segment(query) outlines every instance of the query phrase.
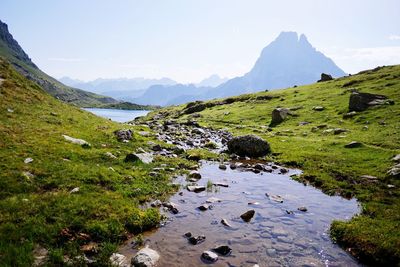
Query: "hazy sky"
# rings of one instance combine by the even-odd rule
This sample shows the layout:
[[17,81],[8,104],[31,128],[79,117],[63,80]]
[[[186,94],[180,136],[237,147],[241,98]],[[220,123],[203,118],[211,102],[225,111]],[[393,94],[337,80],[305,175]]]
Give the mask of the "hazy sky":
[[47,73],[58,78],[64,76],[86,80],[98,78],[135,77],[145,77],[150,78],[169,77],[182,82],[196,82],[214,73],[230,77],[241,75],[250,70],[262,49],[282,31],[295,31],[305,34],[314,47],[331,57],[346,72],[352,73],[379,65],[400,64],[400,0],[283,0],[277,1],[257,0],[145,0],[141,1],[127,0],[0,0],[0,19],[9,25],[10,31],[36,64]]

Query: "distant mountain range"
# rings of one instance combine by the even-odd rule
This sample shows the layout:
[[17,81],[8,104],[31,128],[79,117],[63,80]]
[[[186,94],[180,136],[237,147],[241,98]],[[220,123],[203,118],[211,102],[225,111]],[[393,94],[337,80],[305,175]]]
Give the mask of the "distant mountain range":
[[[321,73],[327,73],[335,77],[340,77],[346,75],[332,60],[316,50],[308,41],[305,35],[299,35],[295,32],[282,32],[275,40],[263,49],[260,56],[251,70],[243,76],[231,79],[213,88],[198,88],[191,85],[173,85],[153,87],[149,88],[144,95],[135,99],[137,103],[144,104],[151,100],[151,104],[166,105],[179,104],[195,100],[205,100],[226,97],[265,90],[270,90],[289,87],[296,85],[300,85],[309,84],[317,81],[320,77]],[[181,94],[177,95],[177,89],[181,90]],[[167,95],[165,91],[174,93]],[[164,97],[159,98],[160,94]]]
[[101,107],[105,108],[110,105],[115,108],[120,107],[124,109],[147,109],[152,107],[148,107],[120,101],[112,98],[68,86],[62,83],[40,70],[33,62],[9,32],[7,24],[0,21],[0,56],[11,63],[17,71],[24,76],[40,85],[44,90],[54,97],[65,102],[82,107]]
[[[155,79],[137,78],[98,79],[86,82],[68,77],[63,77],[58,80],[67,85],[85,90],[91,92],[109,96],[120,100],[129,101],[133,101],[139,98],[141,103],[149,104],[154,102],[158,105],[161,103],[167,104],[170,97],[179,97],[186,94],[191,95],[197,95],[205,90],[204,88],[215,87],[227,81],[227,78],[222,78],[215,74],[208,77],[196,84],[190,84],[186,85],[180,84],[173,80],[168,78]],[[161,88],[165,87],[167,91],[171,91],[171,95],[167,96],[167,101],[163,101],[163,99],[155,99],[151,95],[153,91]],[[165,94],[163,91],[161,95]],[[178,92],[182,89],[181,93]]]

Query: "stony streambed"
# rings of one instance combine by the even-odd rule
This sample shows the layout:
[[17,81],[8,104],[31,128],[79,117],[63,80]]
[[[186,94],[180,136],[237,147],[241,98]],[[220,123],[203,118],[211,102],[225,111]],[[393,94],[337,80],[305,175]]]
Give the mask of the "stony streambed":
[[[228,246],[231,251],[228,255],[218,255],[218,259],[212,266],[359,266],[358,262],[330,240],[328,230],[332,220],[347,220],[360,211],[356,200],[349,200],[336,196],[329,196],[310,186],[306,186],[291,179],[290,176],[301,174],[300,170],[283,168],[272,163],[261,162],[257,163],[237,158],[232,162],[224,164],[226,168],[219,163],[202,161],[199,170],[200,177],[177,177],[174,182],[181,184],[181,190],[171,197],[168,205],[160,206],[160,210],[168,219],[161,227],[151,232],[144,233],[145,244],[159,253],[160,257],[156,266],[203,266],[211,264],[201,256],[203,252],[219,246]],[[159,129],[159,138],[185,148],[200,147],[212,139],[221,151],[225,148],[225,138],[229,138],[229,133],[208,130],[194,125],[181,127],[177,124],[169,123],[163,126],[151,124],[153,129]],[[130,240],[119,249],[119,253],[126,256],[127,262],[140,250],[135,245],[135,240]],[[247,222],[240,217],[244,212],[254,210],[254,216]],[[187,185],[204,187],[196,193]],[[192,244],[188,236],[200,239],[197,245]]]

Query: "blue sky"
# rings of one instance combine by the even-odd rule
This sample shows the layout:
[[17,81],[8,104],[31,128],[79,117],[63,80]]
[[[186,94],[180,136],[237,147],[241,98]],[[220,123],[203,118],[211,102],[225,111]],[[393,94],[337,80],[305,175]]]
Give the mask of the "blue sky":
[[214,73],[228,77],[241,75],[250,70],[262,49],[282,31],[295,31],[305,34],[314,47],[331,57],[346,72],[352,73],[379,65],[400,64],[400,0],[290,0],[271,1],[265,0],[154,0],[132,1],[116,0],[112,1],[100,0],[0,0],[0,19],[9,25],[10,31],[38,66],[51,75],[58,78],[64,76],[86,80],[98,78],[137,77],[155,78],[169,77],[182,82],[196,82]]

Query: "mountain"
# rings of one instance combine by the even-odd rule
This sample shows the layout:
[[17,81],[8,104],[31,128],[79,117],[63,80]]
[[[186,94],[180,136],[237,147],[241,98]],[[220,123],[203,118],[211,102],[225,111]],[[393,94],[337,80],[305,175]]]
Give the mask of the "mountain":
[[198,87],[216,87],[225,82],[229,79],[227,78],[222,78],[218,75],[216,74],[214,74],[206,78],[200,82],[195,85]]
[[309,42],[304,34],[299,35],[295,32],[282,32],[275,40],[263,49],[260,56],[251,70],[243,76],[232,79],[219,86],[214,90],[208,92],[209,94],[203,97],[209,99],[219,97],[223,97],[266,90],[290,87],[296,85],[303,85],[315,82],[320,78],[321,73],[327,73],[335,77],[345,76],[347,74],[342,70],[329,58],[314,48]]
[[140,96],[144,93],[146,89],[154,85],[163,85],[168,86],[177,84],[177,82],[171,79],[167,78],[156,79],[136,78],[103,79],[101,78],[91,81],[86,82],[78,80],[73,79],[68,77],[63,77],[58,80],[64,84],[78,88],[95,93],[107,95],[117,99],[122,100],[128,101]]
[[[117,107],[120,102],[110,97],[100,95],[67,86],[43,72],[36,66],[9,32],[7,24],[0,21],[0,57],[3,57],[13,65],[17,71],[29,79],[34,81],[38,84],[52,96],[65,102],[82,107],[106,107],[110,104]],[[135,104],[134,104],[129,104],[130,109],[145,109]],[[123,107],[127,107],[126,102]]]
[[[164,98],[157,100],[157,93],[153,92],[152,97],[143,98],[141,97],[137,99],[140,103],[146,103],[150,98],[152,104],[165,105],[162,103],[175,104],[180,104],[186,101],[203,100],[232,96],[260,91],[291,87],[295,85],[301,85],[310,84],[320,79],[321,73],[327,73],[335,77],[345,76],[347,74],[342,70],[329,58],[314,48],[309,42],[304,34],[298,36],[297,32],[282,32],[276,39],[263,49],[253,68],[243,76],[232,78],[217,86],[209,89],[205,91],[192,88],[185,88],[179,96],[175,91],[177,89],[172,87],[157,88],[161,91],[173,89],[174,93],[168,97],[172,98],[166,102]],[[211,85],[214,81],[218,81],[218,77],[212,76],[199,84],[201,85],[207,84]],[[190,95],[190,91],[196,92]]]
[[209,87],[198,87],[193,84],[177,84],[169,86],[159,85],[155,85],[150,87],[145,91],[143,95],[139,97],[134,99],[134,102],[141,104],[165,106],[168,105],[180,104],[188,102],[196,99],[209,90],[213,88]]

